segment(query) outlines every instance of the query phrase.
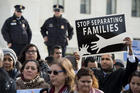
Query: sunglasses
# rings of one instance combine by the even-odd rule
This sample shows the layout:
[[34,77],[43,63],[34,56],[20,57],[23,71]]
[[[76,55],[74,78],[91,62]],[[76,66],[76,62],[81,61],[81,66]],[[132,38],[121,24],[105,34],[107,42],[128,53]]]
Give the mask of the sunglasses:
[[55,71],[48,71],[48,74],[51,74],[53,72],[54,75],[58,75],[60,73],[65,71],[62,70],[58,71],[54,70]]
[[60,12],[60,9],[54,9],[55,12]]

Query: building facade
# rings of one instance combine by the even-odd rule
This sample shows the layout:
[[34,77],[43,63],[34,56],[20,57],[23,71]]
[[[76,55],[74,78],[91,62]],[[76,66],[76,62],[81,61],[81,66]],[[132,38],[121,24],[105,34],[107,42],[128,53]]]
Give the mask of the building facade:
[[[126,26],[126,31],[132,38],[136,39],[140,39],[140,33],[139,29],[140,23],[140,0],[0,0],[0,12],[1,10],[0,17],[1,15],[0,24],[0,28],[1,28],[4,22],[8,17],[12,16],[14,11],[14,7],[12,7],[16,4],[21,4],[25,6],[26,8],[23,13],[23,14],[28,21],[31,27],[33,35],[32,39],[32,43],[33,43],[38,46],[39,49],[43,58],[47,56],[47,49],[45,45],[44,44],[43,39],[40,32],[40,28],[46,19],[52,16],[53,16],[53,10],[52,6],[55,4],[60,4],[64,6],[64,11],[63,15],[66,19],[67,18],[74,28],[74,34],[73,38],[69,43],[67,51],[67,53],[71,53],[74,51],[78,50],[77,40],[76,33],[75,20],[82,19],[97,17],[104,16],[111,14],[125,14]],[[118,57],[122,59],[122,53],[118,53],[117,56]],[[1,39],[2,42],[4,42],[4,40]],[[0,38],[2,38],[1,35]]]

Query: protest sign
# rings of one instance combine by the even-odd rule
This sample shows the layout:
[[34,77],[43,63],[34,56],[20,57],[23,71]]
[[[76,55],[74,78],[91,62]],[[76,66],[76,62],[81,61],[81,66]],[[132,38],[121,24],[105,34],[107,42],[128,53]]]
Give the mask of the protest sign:
[[91,18],[89,19],[76,20],[75,25],[76,23],[76,28],[78,43],[79,50],[81,55],[89,55],[105,53],[113,52],[124,51],[126,50],[126,46],[123,41],[124,37],[125,37],[123,33],[126,33],[125,22],[125,18],[123,14],[119,15],[114,15],[102,17]]
[[40,90],[42,89],[26,89],[22,90],[17,90],[17,93],[40,93]]

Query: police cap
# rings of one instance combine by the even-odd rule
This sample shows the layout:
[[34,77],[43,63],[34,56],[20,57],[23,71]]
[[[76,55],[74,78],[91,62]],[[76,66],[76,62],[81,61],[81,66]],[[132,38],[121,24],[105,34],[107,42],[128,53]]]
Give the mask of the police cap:
[[22,14],[22,11],[26,8],[22,5],[15,5],[14,7],[17,12],[21,12]]
[[53,10],[56,11],[60,12],[60,10],[64,8],[62,5],[53,5]]

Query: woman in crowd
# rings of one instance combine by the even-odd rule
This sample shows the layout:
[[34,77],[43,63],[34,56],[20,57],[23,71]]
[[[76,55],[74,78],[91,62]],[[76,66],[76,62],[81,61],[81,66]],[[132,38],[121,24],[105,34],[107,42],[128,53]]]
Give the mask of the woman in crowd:
[[49,68],[48,64],[46,62],[42,60],[41,61],[41,57],[38,49],[37,46],[33,44],[30,44],[26,46],[23,50],[20,55],[19,60],[22,64],[27,60],[35,60],[39,62],[39,64],[41,72],[40,71],[40,76],[45,79],[46,82],[49,82],[49,76],[47,72],[48,72]]
[[16,79],[16,78],[20,73],[17,69],[16,67],[17,59],[16,53],[11,49],[9,48],[5,48],[4,50],[3,48],[4,57],[3,64],[3,68],[7,71],[9,75],[12,79]]
[[129,90],[122,92],[125,93],[140,93],[140,71],[135,71],[130,77],[129,82],[129,86],[130,86]]
[[0,93],[16,93],[16,87],[15,89],[16,85],[13,79],[11,79],[6,71],[2,68],[3,64],[3,60],[4,54],[3,56],[3,52],[0,48]]
[[21,77],[17,78],[16,84],[16,88],[19,89],[29,89],[42,88],[46,88],[47,87],[48,89],[49,86],[44,80],[43,78],[40,78],[40,74],[39,63],[37,61],[33,60],[28,60],[26,61],[25,61],[21,69]]
[[[64,58],[62,58],[52,63],[52,65],[50,67],[50,71],[47,72],[50,74],[51,85],[52,83],[50,90],[49,88],[48,93],[73,93],[74,91],[74,80],[75,74],[71,63],[68,59]],[[46,93],[46,91],[42,92],[40,93]]]
[[105,93],[103,92],[102,91],[98,89],[98,82],[93,73],[93,71],[88,68],[82,68],[77,72],[75,80],[76,84],[76,89],[75,93]]

